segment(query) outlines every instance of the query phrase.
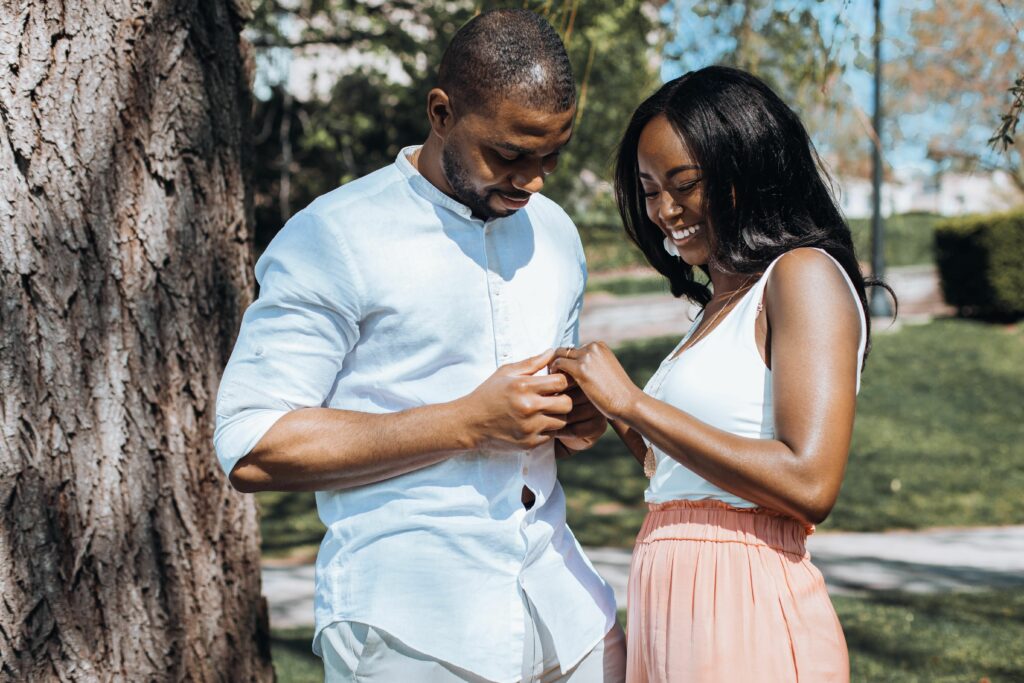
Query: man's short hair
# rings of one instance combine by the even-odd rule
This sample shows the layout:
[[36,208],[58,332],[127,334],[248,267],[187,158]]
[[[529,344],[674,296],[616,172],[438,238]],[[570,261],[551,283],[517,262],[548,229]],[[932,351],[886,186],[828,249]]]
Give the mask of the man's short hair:
[[576,104],[575,84],[569,59],[562,41],[551,25],[541,16],[523,9],[499,9],[477,15],[457,32],[442,57],[438,75],[438,86],[450,96],[457,111],[491,105],[510,97],[531,107],[550,112],[564,112]]

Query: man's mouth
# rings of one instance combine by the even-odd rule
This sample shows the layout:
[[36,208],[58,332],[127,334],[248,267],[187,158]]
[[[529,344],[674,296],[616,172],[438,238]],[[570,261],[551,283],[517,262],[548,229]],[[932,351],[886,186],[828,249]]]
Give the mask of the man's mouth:
[[519,209],[526,206],[530,198],[531,194],[523,194],[515,193],[509,194],[498,191],[496,194],[505,206],[510,209]]

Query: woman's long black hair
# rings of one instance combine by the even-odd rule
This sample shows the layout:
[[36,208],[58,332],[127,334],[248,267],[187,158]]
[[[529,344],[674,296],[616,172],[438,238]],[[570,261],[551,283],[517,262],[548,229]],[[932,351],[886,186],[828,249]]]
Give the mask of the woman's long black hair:
[[865,288],[874,284],[889,288],[879,281],[865,281],[857,261],[850,231],[826,183],[827,175],[799,118],[763,81],[748,73],[730,67],[714,66],[688,73],[665,84],[636,109],[620,143],[615,169],[615,198],[627,233],[643,252],[650,264],[669,279],[671,292],[705,305],[712,297],[708,286],[694,278],[694,268],[664,251],[664,234],[648,217],[637,162],[638,141],[645,125],[657,116],[665,115],[701,170],[705,220],[710,224],[714,238],[710,264],[726,273],[760,274],[781,254],[800,247],[820,247],[836,259],[852,280],[868,323],[868,343],[870,339],[870,318]]

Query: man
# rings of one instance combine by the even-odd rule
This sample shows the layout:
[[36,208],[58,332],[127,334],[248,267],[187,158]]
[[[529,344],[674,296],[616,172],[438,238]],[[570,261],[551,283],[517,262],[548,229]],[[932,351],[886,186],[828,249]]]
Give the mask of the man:
[[571,135],[576,103],[571,69],[560,38],[542,18],[523,10],[502,10],[480,15],[460,30],[446,52],[427,105],[431,131],[423,147],[403,149],[394,164],[322,196],[291,219],[255,266],[261,296],[247,311],[218,396],[217,454],[238,490],[315,490],[319,514],[328,529],[317,560],[315,649],[324,659],[326,680],[421,681],[621,681],[624,676],[624,643],[611,591],[590,565],[565,525],[565,500],[556,478],[555,452],[587,448],[605,431],[605,420],[563,375],[546,373],[553,347],[575,344],[586,269],[577,231],[563,211],[538,193]]

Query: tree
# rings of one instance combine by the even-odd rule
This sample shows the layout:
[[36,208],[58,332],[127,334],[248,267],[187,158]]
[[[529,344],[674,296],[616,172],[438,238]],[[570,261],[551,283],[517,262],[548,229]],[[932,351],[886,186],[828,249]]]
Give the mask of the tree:
[[[950,0],[914,9],[910,18],[910,41],[905,58],[893,64],[892,75],[896,85],[905,95],[893,104],[903,116],[924,116],[936,121],[931,125],[903,126],[903,136],[928,145],[930,157],[950,167],[1006,171],[1019,189],[1024,190],[1024,168],[1020,151],[1006,146],[1004,154],[988,145],[994,131],[1000,130],[1000,115],[1013,117],[1015,93],[1007,91],[1010,80],[1024,68],[1024,6],[992,0]],[[1012,136],[1012,127],[1003,132]]]
[[672,4],[672,35],[666,53],[667,61],[676,63],[679,72],[714,63],[734,66],[755,74],[764,80],[800,115],[822,154],[843,175],[867,176],[870,171],[870,148],[867,141],[873,134],[868,117],[857,104],[844,76],[868,58],[866,34],[857,27],[849,9],[849,3],[823,3],[817,0],[703,0],[696,2],[678,0]]
[[423,141],[429,131],[425,113],[426,93],[435,85],[435,71],[446,44],[459,27],[477,12],[505,6],[529,8],[546,16],[563,37],[580,84],[581,110],[574,138],[544,190],[578,217],[611,221],[611,198],[605,182],[610,178],[610,158],[634,106],[656,86],[661,35],[656,2],[605,0],[432,1],[424,2],[348,0],[291,3],[274,0],[258,2],[252,37],[264,58],[284,50],[292,61],[350,63],[342,73],[321,73],[317,93],[300,93],[292,100],[282,77],[264,101],[257,103],[255,118],[257,160],[254,179],[258,242],[265,245],[290,214],[322,193],[391,162],[401,147]]
[[232,681],[271,679],[265,609],[260,600],[258,529],[253,501],[231,491],[211,452],[215,391],[253,285],[245,177],[249,112],[248,55],[239,33],[248,11],[240,0],[53,2],[25,0],[0,4],[0,376],[2,383],[0,450],[0,678],[7,680],[163,680]]

